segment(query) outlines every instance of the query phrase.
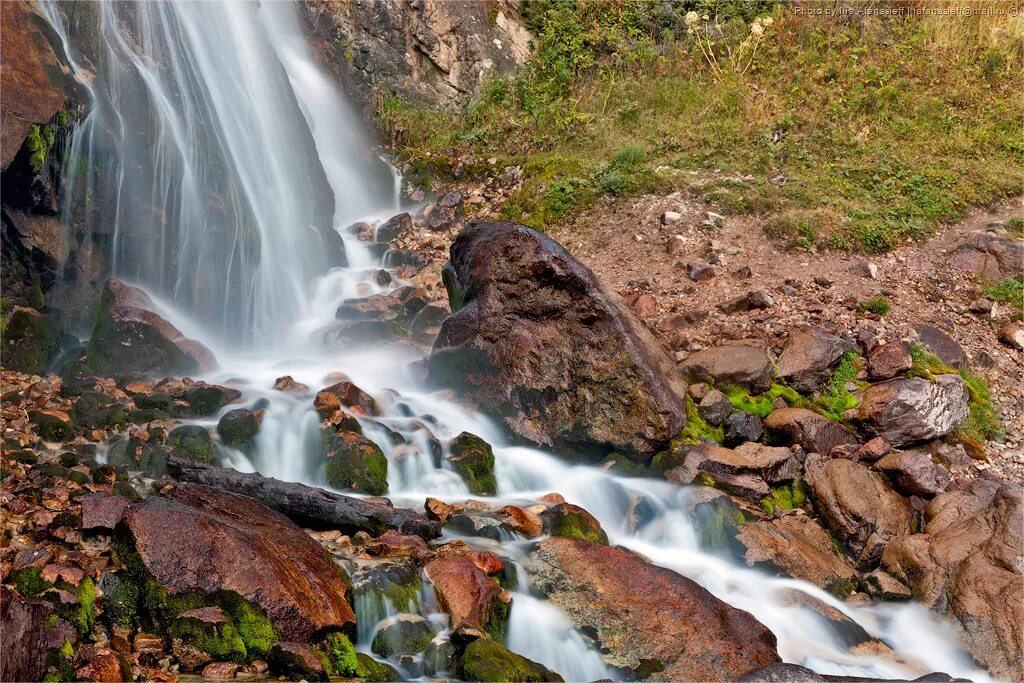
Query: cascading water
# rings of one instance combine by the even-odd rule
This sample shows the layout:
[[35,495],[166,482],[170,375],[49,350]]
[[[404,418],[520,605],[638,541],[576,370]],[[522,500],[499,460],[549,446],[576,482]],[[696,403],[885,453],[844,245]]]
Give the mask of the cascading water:
[[[256,445],[248,450],[225,449],[227,460],[237,468],[321,486],[319,422],[308,400],[270,390],[275,378],[288,374],[314,388],[324,386],[328,373],[343,372],[382,404],[383,418],[362,422],[366,434],[389,453],[389,495],[399,504],[419,506],[426,496],[463,500],[469,492],[456,474],[432,459],[423,426],[408,415],[429,416],[434,434],[443,441],[467,430],[494,444],[499,501],[522,504],[554,490],[589,510],[600,520],[612,540],[699,582],[719,598],[754,615],[776,634],[782,659],[826,673],[883,677],[916,676],[935,669],[981,681],[987,679],[956,646],[952,630],[917,604],[853,607],[806,583],[771,577],[701,550],[688,512],[687,490],[661,481],[625,478],[590,466],[572,465],[537,449],[512,446],[495,422],[420,385],[407,366],[417,355],[408,348],[381,344],[371,349],[326,352],[315,332],[331,322],[341,301],[382,290],[368,276],[381,265],[355,239],[345,238],[349,266],[332,268],[324,237],[355,219],[375,219],[392,210],[387,171],[364,143],[349,107],[314,63],[302,35],[292,3],[192,2],[82,5],[46,2],[43,7],[64,41],[71,64],[92,95],[93,107],[73,138],[68,169],[76,169],[65,182],[69,221],[111,235],[115,272],[149,287],[175,326],[210,345],[221,364],[208,381],[244,380],[245,401],[264,401],[266,412]],[[531,593],[522,564],[531,543],[520,538],[500,543],[465,537],[467,543],[500,550],[519,574],[508,630],[508,646],[576,681],[617,676],[557,609]],[[817,602],[845,615],[856,628],[891,645],[894,655],[852,655],[843,630],[809,605]],[[399,608],[358,593],[360,648],[366,648],[378,621]],[[99,27],[93,44],[81,47],[73,34],[87,20]],[[236,341],[243,331],[251,332],[259,347],[246,349]],[[404,436],[408,443],[396,449],[382,425]],[[436,615],[436,607],[424,596],[417,608]]]

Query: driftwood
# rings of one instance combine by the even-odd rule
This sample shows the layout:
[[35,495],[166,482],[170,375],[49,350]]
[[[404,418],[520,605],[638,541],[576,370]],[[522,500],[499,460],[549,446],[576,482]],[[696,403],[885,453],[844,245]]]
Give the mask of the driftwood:
[[317,529],[338,529],[347,534],[364,531],[376,536],[390,529],[394,529],[404,534],[416,535],[428,540],[440,536],[442,530],[439,522],[428,519],[415,511],[334,493],[318,488],[296,483],[285,482],[255,473],[242,473],[230,468],[221,468],[178,457],[172,456],[168,460],[168,473],[178,481],[195,483],[215,489],[250,497],[306,527]]

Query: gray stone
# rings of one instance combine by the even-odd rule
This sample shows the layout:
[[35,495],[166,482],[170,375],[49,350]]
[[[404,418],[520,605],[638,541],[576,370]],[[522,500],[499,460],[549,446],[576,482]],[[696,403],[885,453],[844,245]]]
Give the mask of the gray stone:
[[968,393],[965,383],[958,375],[946,374],[937,376],[934,382],[921,378],[899,379],[873,385],[866,391],[857,411],[857,415],[869,433],[886,438],[894,447],[944,436],[963,424],[968,416]]

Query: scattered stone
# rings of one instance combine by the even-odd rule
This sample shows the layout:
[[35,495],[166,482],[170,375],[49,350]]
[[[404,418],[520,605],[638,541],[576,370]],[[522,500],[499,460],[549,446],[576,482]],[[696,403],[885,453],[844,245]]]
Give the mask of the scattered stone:
[[986,315],[990,313],[993,307],[993,303],[988,299],[982,297],[974,300],[969,305],[969,310],[973,313],[982,315]]
[[737,386],[748,389],[751,393],[758,394],[768,390],[771,384],[774,371],[772,360],[767,351],[760,347],[744,344],[727,344],[697,351],[684,360],[679,368],[689,382],[708,382],[720,387]]
[[1020,273],[1021,265],[1024,261],[1024,240],[979,231],[970,234],[953,252],[948,261],[950,266],[965,271],[982,279],[995,282],[1012,275]]
[[957,370],[967,366],[967,357],[962,347],[950,336],[936,327],[929,325],[915,325],[914,329],[921,344],[929,351],[938,357],[947,365]]
[[726,419],[723,446],[733,448],[743,443],[760,441],[763,434],[763,427],[761,419],[755,414],[739,411],[733,413]]
[[816,412],[802,408],[785,407],[774,410],[764,421],[764,426],[771,435],[784,439],[791,444],[797,444],[809,453],[829,454],[837,446],[856,446],[858,442],[857,436],[849,429]]
[[733,412],[733,408],[731,403],[726,395],[717,389],[712,389],[703,397],[698,405],[698,411],[702,418],[712,425],[717,426],[722,426]]
[[936,376],[934,383],[922,378],[911,378],[892,380],[868,387],[857,409],[857,416],[869,433],[884,437],[895,447],[944,436],[964,423],[968,415],[968,395],[966,385],[958,375],[945,374]]
[[913,361],[910,352],[910,346],[905,342],[897,341],[875,345],[867,355],[867,369],[869,377],[873,380],[881,380],[890,379],[902,374],[911,368]]
[[82,508],[81,517],[82,521],[81,526],[83,531],[95,531],[112,532],[116,526],[121,520],[124,512],[130,504],[129,500],[119,495],[101,492],[85,495],[81,499]]
[[1019,351],[1024,351],[1024,323],[1018,321],[1005,324],[1000,327],[998,333],[998,338],[1000,342],[1013,349]]
[[305,394],[311,391],[310,387],[293,379],[290,375],[286,375],[275,380],[273,387],[274,390],[281,391],[286,393],[301,394]]
[[878,266],[868,261],[860,260],[853,264],[851,268],[851,273],[870,279],[877,279],[878,275]]
[[698,261],[689,261],[685,264],[688,277],[692,280],[697,281],[707,280],[715,277],[715,273],[714,268],[706,263]]
[[666,225],[677,222],[682,219],[682,215],[678,212],[672,211],[665,211],[661,217],[661,224]]
[[856,448],[853,452],[854,459],[873,463],[891,451],[892,445],[889,441],[882,437],[875,437]]
[[952,480],[949,471],[943,466],[933,463],[931,458],[922,451],[892,451],[876,462],[874,467],[888,476],[898,490],[906,495],[930,498],[944,491]]
[[405,212],[392,217],[377,227],[375,233],[375,240],[378,242],[390,242],[402,236],[415,231],[415,227],[412,218],[409,213]]
[[737,269],[733,272],[733,276],[735,279],[742,280],[751,279],[753,276],[753,271],[749,265],[745,265]]
[[730,301],[724,303],[719,306],[720,310],[726,313],[730,313],[747,312],[753,310],[767,309],[774,305],[774,299],[766,293],[760,290],[754,290]]
[[314,400],[314,408],[323,419],[327,419],[338,409],[342,408],[359,415],[379,416],[381,412],[380,406],[375,399],[348,380],[344,380],[319,391]]
[[675,235],[670,238],[666,244],[666,251],[669,255],[673,255],[683,253],[687,247],[686,239],[681,235]]
[[516,506],[508,505],[498,510],[496,513],[503,521],[511,527],[518,533],[528,538],[533,538],[539,536],[543,531],[543,521],[541,517],[535,513]]
[[778,359],[778,376],[797,391],[808,393],[815,391],[829,378],[831,369],[845,352],[851,350],[851,345],[844,340],[819,328],[809,327],[792,333]]

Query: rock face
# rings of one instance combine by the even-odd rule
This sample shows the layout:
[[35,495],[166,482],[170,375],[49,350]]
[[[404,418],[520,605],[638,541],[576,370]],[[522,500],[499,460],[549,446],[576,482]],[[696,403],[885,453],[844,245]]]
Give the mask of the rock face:
[[825,531],[812,519],[806,515],[790,514],[776,520],[747,523],[739,526],[737,540],[746,547],[745,558],[748,565],[776,568],[791,577],[808,581],[820,587],[825,587],[840,579],[852,579],[855,573],[836,553]]
[[996,281],[1020,272],[1020,265],[1024,260],[1024,240],[979,231],[972,233],[954,251],[948,261],[950,266],[967,271],[988,280]]
[[999,679],[1021,680],[1024,676],[1024,609],[1020,596],[1024,593],[1021,558],[1024,554],[1024,508],[1020,486],[1007,484],[1000,487],[992,482],[978,480],[970,489],[939,494],[926,508],[924,533],[907,536],[892,543],[884,551],[881,562],[890,574],[911,587],[915,598],[952,618],[961,628],[961,639],[971,654]]
[[829,370],[851,346],[842,339],[817,328],[809,328],[793,333],[779,357],[778,368],[779,377],[795,389],[802,392],[811,392],[819,388],[829,377]]
[[376,89],[431,103],[453,105],[462,103],[475,93],[489,74],[508,72],[528,58],[531,36],[519,17],[518,3],[510,0],[483,3],[472,0],[429,0],[413,3],[402,0],[385,0],[377,2],[347,2],[336,0],[305,0],[309,23],[321,34],[330,34],[332,44],[342,43],[344,54],[330,59],[347,67],[347,76],[365,96]]
[[816,506],[830,527],[854,553],[863,553],[865,558],[873,557],[886,542],[909,533],[911,525],[911,507],[907,500],[891,489],[883,477],[857,462],[840,458],[823,461],[819,458],[808,458],[805,470],[805,481],[810,488]]
[[856,435],[845,427],[813,411],[802,408],[785,407],[777,409],[767,416],[764,422],[765,428],[774,436],[799,445],[806,451],[827,455],[835,446],[846,445],[856,446],[858,442]]
[[192,593],[208,597],[223,591],[234,593],[265,611],[277,632],[288,640],[305,642],[322,629],[348,627],[356,618],[345,597],[348,587],[338,567],[329,559],[322,547],[291,521],[251,499],[191,484],[181,484],[167,497],[151,497],[125,511],[123,522],[137,556],[148,572],[172,597]]
[[645,665],[648,671],[664,665],[651,676],[658,680],[693,680],[712,681],[733,680],[746,671],[779,660],[774,635],[749,614],[723,603],[694,582],[669,570],[649,564],[629,552],[576,539],[552,538],[541,542],[532,556],[535,586],[566,613],[576,626],[595,633],[606,660],[611,665],[634,669]]
[[963,381],[957,374],[937,375],[934,382],[921,378],[900,379],[873,385],[867,389],[858,408],[858,417],[868,432],[883,437],[896,447],[920,441],[942,437],[963,424],[968,415],[968,391]]
[[685,422],[684,387],[676,378],[670,359],[640,322],[605,291],[594,275],[556,242],[525,226],[503,222],[472,222],[454,240],[444,276],[454,314],[443,323],[428,363],[430,376],[439,383],[458,386],[472,398],[501,415],[513,432],[541,444],[597,455],[615,451],[644,462],[678,434]]
[[[4,646],[0,650],[0,681],[37,681],[42,680],[47,668],[47,651],[45,623],[54,610],[47,604],[27,602],[3,585],[0,589],[0,626],[4,636]],[[5,9],[4,16],[5,21],[7,13]]]
[[100,301],[95,325],[92,332],[86,356],[89,367],[96,373],[122,377],[152,375],[187,375],[210,370],[215,364],[212,353],[200,343],[186,338],[170,323],[154,311],[155,305],[146,292],[111,277],[106,283]]
[[755,394],[762,393],[770,387],[774,372],[774,367],[768,352],[763,348],[745,344],[729,344],[701,350],[687,357],[681,366],[682,373],[692,382],[709,382],[721,387],[736,386],[742,387]]

